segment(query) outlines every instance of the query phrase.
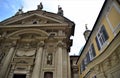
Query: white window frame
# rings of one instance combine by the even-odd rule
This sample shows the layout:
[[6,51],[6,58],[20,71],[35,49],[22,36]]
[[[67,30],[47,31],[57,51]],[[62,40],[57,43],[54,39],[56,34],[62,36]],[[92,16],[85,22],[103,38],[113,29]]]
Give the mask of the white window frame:
[[[105,46],[108,44],[108,40],[105,40],[103,33],[100,33],[100,30],[101,30],[102,26],[106,27],[102,24],[99,29],[98,32],[96,36],[98,40],[98,43],[100,47],[100,50]],[[106,29],[106,28],[105,29]],[[106,31],[107,32],[107,31]],[[108,34],[108,33],[107,34]],[[99,35],[99,36],[98,36]]]
[[[89,49],[89,53],[90,61],[94,59],[95,57],[93,55],[92,44],[91,44]],[[93,47],[94,47],[94,46],[93,45]]]
[[88,62],[87,61],[87,57],[84,58],[84,61],[85,69]]

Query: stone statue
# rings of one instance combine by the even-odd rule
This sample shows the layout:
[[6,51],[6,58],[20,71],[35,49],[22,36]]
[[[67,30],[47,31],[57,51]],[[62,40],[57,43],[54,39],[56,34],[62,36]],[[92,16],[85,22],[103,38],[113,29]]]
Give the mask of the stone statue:
[[19,9],[17,13],[15,14],[18,15],[23,13],[22,9]]
[[63,15],[63,12],[62,7],[58,6],[58,13],[56,14]]
[[47,64],[52,65],[52,53],[49,53],[47,56]]
[[39,6],[38,4],[38,8],[36,9],[41,10],[43,9],[42,1]]

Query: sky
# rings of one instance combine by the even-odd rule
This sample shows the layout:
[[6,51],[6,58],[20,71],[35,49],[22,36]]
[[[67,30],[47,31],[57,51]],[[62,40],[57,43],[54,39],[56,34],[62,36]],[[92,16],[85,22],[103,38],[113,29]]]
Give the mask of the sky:
[[37,5],[39,5],[41,1],[43,5],[43,10],[50,12],[57,13],[58,9],[58,5],[60,5],[62,8],[64,12],[64,16],[69,19],[75,23],[75,29],[74,36],[71,37],[72,40],[73,38],[73,44],[71,48],[70,55],[79,55],[80,53],[81,48],[83,47],[86,41],[85,40],[83,34],[85,30],[85,24],[87,24],[88,29],[91,30],[92,30],[93,27],[95,22],[102,7],[104,2],[104,0],[0,0],[0,21],[4,20],[10,17],[15,15],[15,13],[19,10],[17,9],[23,8],[23,11],[26,12],[28,11],[37,9]]

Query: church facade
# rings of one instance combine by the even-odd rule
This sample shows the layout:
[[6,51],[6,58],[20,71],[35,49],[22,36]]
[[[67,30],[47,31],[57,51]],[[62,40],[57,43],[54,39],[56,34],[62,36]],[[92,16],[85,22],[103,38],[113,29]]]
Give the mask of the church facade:
[[74,22],[71,21],[63,16],[63,12],[60,7],[60,9],[57,14],[53,13],[47,12],[43,10],[42,9],[41,5],[39,5],[37,10],[29,11],[25,13],[23,13],[22,9],[18,9],[20,10],[16,13],[16,15],[1,22],[0,23],[0,78],[71,78],[70,58],[69,54],[71,45],[72,45],[72,40],[69,38],[74,35],[74,29],[75,25]]

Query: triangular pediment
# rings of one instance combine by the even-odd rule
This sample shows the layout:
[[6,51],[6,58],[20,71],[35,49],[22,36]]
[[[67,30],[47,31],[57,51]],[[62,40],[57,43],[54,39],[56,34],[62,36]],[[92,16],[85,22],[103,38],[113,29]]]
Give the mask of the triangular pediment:
[[34,14],[29,14],[24,16],[24,15],[19,16],[21,15],[18,16],[14,16],[14,17],[9,19],[9,21],[4,21],[4,25],[17,25],[24,24],[22,25],[26,24],[24,25],[38,24],[60,24],[64,22],[57,19],[52,18],[41,14],[33,13]]

